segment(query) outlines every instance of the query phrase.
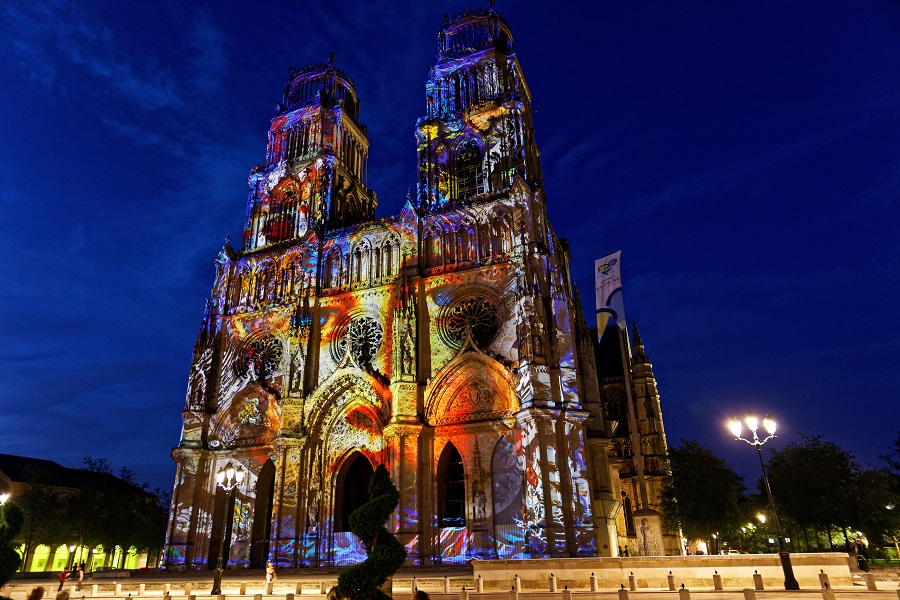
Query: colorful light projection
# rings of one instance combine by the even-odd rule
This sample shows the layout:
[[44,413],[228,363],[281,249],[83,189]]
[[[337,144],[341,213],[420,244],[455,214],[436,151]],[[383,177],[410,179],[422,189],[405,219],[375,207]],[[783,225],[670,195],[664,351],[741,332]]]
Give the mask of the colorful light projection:
[[[529,95],[505,25],[492,11],[481,11],[446,24],[440,59],[428,78],[429,112],[419,123],[420,192],[399,215],[374,222],[374,197],[363,186],[356,96],[340,95],[326,65],[292,74],[281,112],[272,122],[267,165],[251,172],[246,235],[240,253],[226,246],[218,256],[216,281],[195,351],[187,397],[168,557],[200,567],[209,559],[203,541],[222,517],[194,499],[215,493],[206,456],[229,456],[255,474],[271,459],[277,475],[270,498],[249,487],[236,493],[229,564],[244,566],[258,560],[249,548],[271,528],[266,558],[281,567],[355,563],[366,556],[353,535],[342,531],[342,470],[353,455],[388,464],[401,496],[394,527],[412,562],[461,562],[474,558],[514,558],[596,553],[582,421],[567,413],[582,410],[581,361],[593,361],[593,349],[579,344],[583,316],[566,275],[567,253],[547,222],[543,193],[531,184],[539,177],[537,155],[531,134]],[[439,507],[422,505],[439,467],[424,458],[451,438],[466,472],[459,480],[464,526],[442,527],[433,516]],[[461,39],[488,41],[462,53]],[[423,450],[423,428],[436,447]]]

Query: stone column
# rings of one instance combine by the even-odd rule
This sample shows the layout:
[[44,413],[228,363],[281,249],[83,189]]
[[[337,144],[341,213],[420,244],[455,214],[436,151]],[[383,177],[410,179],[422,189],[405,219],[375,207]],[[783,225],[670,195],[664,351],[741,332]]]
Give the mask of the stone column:
[[[420,522],[421,502],[419,491],[419,436],[423,425],[414,424],[390,423],[384,431],[384,435],[388,448],[388,454],[393,457],[390,467],[392,479],[400,494],[400,502],[394,516],[394,530],[399,540],[405,545],[418,538],[419,542],[412,547],[408,547],[409,554],[407,560],[411,562],[421,557],[421,544],[423,529]],[[427,477],[423,481],[431,481]]]

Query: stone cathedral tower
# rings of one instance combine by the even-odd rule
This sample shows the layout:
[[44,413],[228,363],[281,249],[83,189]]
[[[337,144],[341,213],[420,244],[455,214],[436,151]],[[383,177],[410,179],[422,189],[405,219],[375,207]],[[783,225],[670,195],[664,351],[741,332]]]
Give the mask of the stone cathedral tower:
[[[216,260],[216,279],[194,351],[179,446],[173,452],[177,470],[165,558],[167,567],[212,568],[221,550],[228,566],[262,567],[268,559],[281,566],[349,564],[365,554],[348,527],[348,515],[365,500],[366,484],[376,464],[386,463],[402,498],[391,527],[407,548],[411,565],[485,558],[615,555],[635,532],[625,515],[634,492],[633,448],[625,448],[629,433],[657,418],[654,452],[666,452],[655,380],[641,343],[626,373],[603,372],[603,347],[586,327],[580,300],[568,273],[569,249],[548,222],[528,90],[506,21],[492,8],[446,17],[438,35],[438,56],[426,82],[425,115],[417,122],[418,184],[399,214],[375,220],[376,194],[366,186],[368,143],[353,82],[332,61],[293,70],[269,130],[266,163],[251,169],[245,231],[239,252],[226,243]],[[618,392],[625,385],[633,387],[641,423],[622,424]],[[230,495],[216,485],[216,473],[231,463],[248,474]],[[671,546],[657,552],[677,553],[678,540],[667,538]]]

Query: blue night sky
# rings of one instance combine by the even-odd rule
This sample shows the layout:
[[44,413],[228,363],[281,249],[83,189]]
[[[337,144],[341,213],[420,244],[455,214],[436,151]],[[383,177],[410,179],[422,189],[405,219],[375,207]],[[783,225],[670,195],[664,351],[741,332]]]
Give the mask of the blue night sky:
[[[563,3],[498,0],[497,9],[507,18],[534,99],[535,123],[553,225],[572,244],[572,269],[589,315],[593,312],[593,261],[608,249],[622,250],[626,315],[637,319],[658,377],[669,441],[695,437],[721,453],[740,471],[755,479],[754,456],[728,437],[723,419],[751,408],[780,419],[779,447],[803,434],[823,434],[874,466],[900,429],[894,404],[900,394],[900,254],[897,250],[900,180],[900,4],[892,1],[650,1]],[[461,1],[277,2],[90,2],[11,0],[0,5],[0,258],[3,272],[0,398],[0,452],[51,459],[76,468],[85,454],[132,467],[140,479],[168,489],[175,470],[168,452],[177,442],[193,343],[214,276],[213,261],[226,235],[241,239],[250,167],[264,161],[267,128],[291,66],[324,61],[329,50],[357,84],[363,122],[370,127],[369,185],[379,193],[378,217],[397,212],[416,179],[414,124],[425,108],[424,83],[442,16],[470,6]]]

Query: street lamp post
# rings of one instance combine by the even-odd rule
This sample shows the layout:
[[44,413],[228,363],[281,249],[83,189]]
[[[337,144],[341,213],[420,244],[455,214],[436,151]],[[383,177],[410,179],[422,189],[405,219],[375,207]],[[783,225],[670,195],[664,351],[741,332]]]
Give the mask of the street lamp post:
[[[226,500],[226,510],[229,516],[231,503],[235,489],[243,480],[245,473],[239,465],[236,469],[230,462],[227,466],[218,470],[216,474],[216,484],[229,494]],[[214,572],[214,580],[211,595],[217,595],[221,594],[221,583],[223,572],[223,557],[227,527],[227,523],[223,522],[223,527],[222,538],[219,551],[217,567]]]
[[[765,416],[762,422],[767,436],[761,440],[758,435],[759,420],[752,413],[748,413],[743,423],[735,417],[731,419],[728,426],[736,440],[745,442],[756,448],[762,471],[770,508],[778,542],[778,552],[784,574],[784,585],[786,590],[799,590],[799,584],[794,576],[790,559],[790,555],[786,548],[785,539],[780,526],[771,489],[762,455],[761,448],[765,443],[775,438],[776,423],[769,415]],[[752,434],[752,441],[741,436],[744,424]]]

